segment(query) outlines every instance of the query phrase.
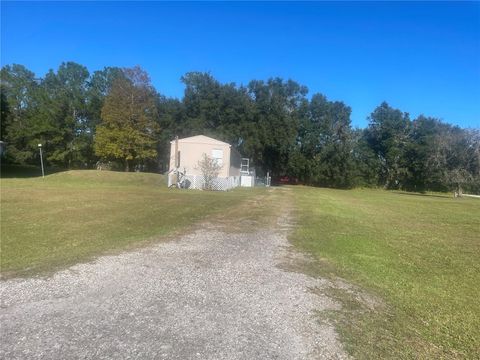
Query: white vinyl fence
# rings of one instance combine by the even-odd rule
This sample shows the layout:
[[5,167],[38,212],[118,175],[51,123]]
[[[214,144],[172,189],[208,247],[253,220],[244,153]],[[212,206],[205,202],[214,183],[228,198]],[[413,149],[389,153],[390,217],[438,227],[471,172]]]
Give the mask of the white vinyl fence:
[[[218,177],[213,180],[212,185],[212,190],[219,191],[226,191],[234,188],[240,186],[240,177],[232,176],[223,178]],[[189,189],[197,189],[201,190],[205,187],[203,176],[199,175],[186,175],[182,177],[182,188]],[[170,187],[173,183],[173,180],[169,175],[169,180],[168,184]]]

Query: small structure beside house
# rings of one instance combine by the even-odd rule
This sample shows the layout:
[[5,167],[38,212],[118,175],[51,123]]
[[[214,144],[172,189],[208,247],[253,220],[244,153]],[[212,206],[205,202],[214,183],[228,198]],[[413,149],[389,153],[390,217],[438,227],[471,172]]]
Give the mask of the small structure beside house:
[[168,186],[174,186],[180,183],[180,187],[192,189],[203,189],[203,177],[198,165],[204,154],[211,158],[215,159],[221,167],[220,172],[214,182],[214,186],[215,190],[228,190],[240,185],[240,178],[241,158],[239,153],[230,144],[202,135],[198,135],[181,139],[176,139],[171,141],[171,146],[168,179]]
[[248,158],[242,158],[241,161],[241,166],[240,173],[241,175],[240,186],[245,187],[253,187],[255,182],[255,169],[250,169],[250,165],[249,164],[250,162]]

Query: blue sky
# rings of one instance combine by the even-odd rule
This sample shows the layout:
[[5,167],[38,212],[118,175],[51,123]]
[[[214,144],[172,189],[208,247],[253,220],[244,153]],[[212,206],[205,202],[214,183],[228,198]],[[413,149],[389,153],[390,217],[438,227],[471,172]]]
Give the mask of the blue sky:
[[290,3],[286,2],[244,3],[72,2],[31,3],[1,1],[1,64],[21,63],[41,77],[51,68],[56,69],[62,61],[74,61],[84,65],[91,71],[108,66],[141,66],[148,71],[157,90],[166,96],[183,97],[183,87],[179,78],[188,71],[209,71],[220,81],[246,84],[250,80],[277,76],[294,79],[309,88],[309,96],[319,91],[332,100],[340,100],[352,107],[352,124],[362,127],[367,124],[366,117],[384,100],[415,117],[421,113],[441,118],[445,121],[463,126],[480,127],[480,2],[460,3],[407,2],[399,3]]

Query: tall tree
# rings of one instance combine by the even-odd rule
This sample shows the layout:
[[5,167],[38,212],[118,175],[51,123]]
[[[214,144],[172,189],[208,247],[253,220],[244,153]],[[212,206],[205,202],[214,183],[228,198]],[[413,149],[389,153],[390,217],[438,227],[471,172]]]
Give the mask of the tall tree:
[[272,78],[265,82],[256,80],[249,82],[248,90],[253,102],[253,119],[248,128],[249,132],[246,137],[244,147],[251,155],[255,164],[266,171],[270,171],[275,176],[285,175],[288,170],[289,156],[294,153],[302,111],[307,101],[305,97],[309,89],[291,80],[285,81],[280,78]]
[[357,186],[367,186],[374,187],[379,184],[379,176],[381,172],[381,162],[373,150],[369,145],[367,135],[366,129],[356,129],[352,131],[352,138],[353,142],[352,147],[352,158],[354,170],[354,178],[353,183]]
[[391,107],[384,101],[381,105],[376,108],[369,118],[369,125],[367,129],[367,135],[369,143],[371,147],[379,158],[382,165],[380,179],[386,188],[401,188],[407,180],[408,176],[405,153],[408,145],[411,127],[411,123],[408,113],[403,113],[399,110]]
[[408,178],[405,184],[405,189],[417,191],[434,190],[445,190],[444,177],[442,168],[438,166],[438,162],[439,158],[435,159],[438,154],[438,144],[437,137],[441,134],[446,135],[449,131],[449,127],[437,119],[421,115],[413,120],[410,136],[410,140],[406,148],[405,155],[408,172]]
[[242,130],[243,125],[250,120],[250,107],[251,100],[248,95],[247,90],[243,87],[237,87],[234,83],[222,84],[211,76],[209,73],[192,72],[185,74],[182,78],[182,82],[186,85],[183,101],[186,119],[185,130],[187,136],[202,133],[206,135],[210,135],[233,144],[238,147],[242,142],[243,137]]
[[121,68],[115,67],[106,67],[102,70],[94,71],[87,84],[87,91],[86,95],[87,109],[89,122],[88,126],[93,133],[95,128],[101,121],[101,112],[105,99],[110,92],[113,83],[117,78],[124,77],[124,74]]
[[124,77],[120,77],[114,80],[111,90],[105,100],[102,110],[102,122],[97,128],[95,140],[95,153],[100,157],[107,160],[121,160],[124,164],[125,171],[130,171],[133,165],[143,165],[147,160],[157,158],[157,139],[159,128],[157,120],[158,114],[156,93],[151,84],[147,73],[138,67],[123,69]]
[[36,133],[39,129],[32,127],[32,117],[35,113],[36,102],[35,93],[38,89],[38,85],[35,74],[22,65],[15,64],[4,66],[0,71],[2,111],[2,140],[7,142],[8,146],[7,153],[10,161],[18,163],[29,163],[34,159],[37,151],[38,137]]
[[299,142],[301,150],[308,162],[310,169],[308,174],[309,178],[305,179],[307,182],[324,186],[341,187],[351,187],[354,183],[353,160],[351,156],[353,143],[352,142],[352,132],[350,122],[350,117],[351,109],[342,102],[330,102],[324,95],[318,94],[314,94],[308,106],[308,111],[302,122]]
[[428,159],[429,166],[434,168],[437,172],[441,174],[441,178],[444,185],[451,190],[455,190],[461,194],[464,188],[480,189],[480,136],[478,131],[462,129],[456,126],[448,126],[445,127],[443,132],[439,132],[435,134],[434,145],[431,150]]
[[11,115],[10,114],[10,110],[8,102],[6,95],[6,90],[3,84],[0,83],[0,136],[0,140],[5,140],[6,135],[6,131],[8,120]]
[[121,68],[115,67],[106,67],[102,70],[94,71],[87,82],[86,99],[86,113],[87,115],[85,119],[83,135],[88,145],[86,148],[87,151],[85,155],[88,159],[89,166],[93,166],[97,162],[98,158],[95,154],[94,149],[94,138],[96,130],[96,126],[101,123],[101,111],[106,97],[109,93],[115,79],[124,76]]
[[43,96],[39,105],[42,107],[39,116],[49,117],[48,121],[54,121],[57,132],[48,134],[45,140],[48,147],[47,158],[50,162],[69,168],[78,166],[82,167],[88,165],[89,157],[91,153],[91,141],[86,100],[87,84],[89,73],[85,66],[72,62],[61,63],[57,72],[49,71],[42,83]]

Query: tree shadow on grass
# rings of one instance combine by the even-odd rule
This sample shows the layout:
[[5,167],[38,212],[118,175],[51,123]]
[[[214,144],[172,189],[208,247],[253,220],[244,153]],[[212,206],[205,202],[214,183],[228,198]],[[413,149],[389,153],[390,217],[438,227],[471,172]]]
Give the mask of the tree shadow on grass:
[[[2,164],[0,170],[0,178],[4,179],[9,178],[33,178],[42,176],[42,172],[40,166],[24,165],[20,165]],[[65,169],[49,167],[45,169],[45,175],[49,175],[60,172],[65,171]]]
[[401,195],[414,196],[429,197],[444,198],[450,198],[454,196],[447,194],[444,195],[434,194],[420,193],[408,192],[392,191],[393,194]]

